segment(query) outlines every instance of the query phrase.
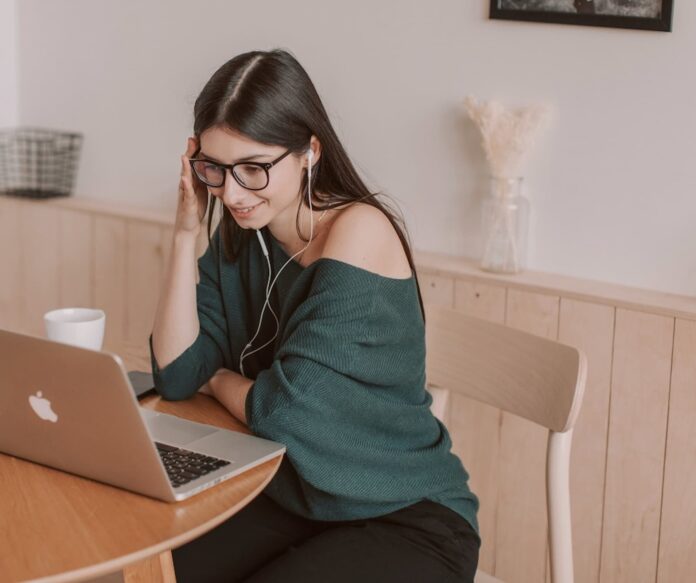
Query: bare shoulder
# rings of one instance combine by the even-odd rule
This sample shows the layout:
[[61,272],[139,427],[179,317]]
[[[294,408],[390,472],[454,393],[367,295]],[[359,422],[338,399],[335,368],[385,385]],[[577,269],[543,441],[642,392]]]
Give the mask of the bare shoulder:
[[412,272],[404,249],[398,234],[388,218],[379,208],[363,203],[355,203],[344,209],[337,215],[332,224],[322,251],[322,257],[329,257],[389,278],[409,278]]

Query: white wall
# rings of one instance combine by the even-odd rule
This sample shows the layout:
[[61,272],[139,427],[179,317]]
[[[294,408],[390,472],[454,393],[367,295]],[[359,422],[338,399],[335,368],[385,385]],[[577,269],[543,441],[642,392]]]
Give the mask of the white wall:
[[16,0],[0,0],[0,128],[6,128],[16,126],[19,120],[17,76],[16,23]]
[[558,111],[555,125],[543,135],[527,166],[526,184],[533,208],[529,268],[696,295],[696,165],[694,161],[696,81],[692,58],[696,51],[696,3],[676,0],[672,33],[578,26],[488,20],[488,0],[445,0],[429,2],[392,0],[234,2],[224,1],[168,1],[24,0],[18,3],[21,122],[84,131],[86,138],[76,193],[158,206],[174,204],[181,155],[191,128],[194,98],[215,69],[235,54],[254,49],[287,48],[293,52],[311,75],[346,147],[372,187],[387,190],[401,203],[416,248],[472,256],[477,250],[479,200],[486,183],[486,169],[475,128],[465,117],[460,101],[468,92],[484,98],[498,97],[512,104],[550,101]]

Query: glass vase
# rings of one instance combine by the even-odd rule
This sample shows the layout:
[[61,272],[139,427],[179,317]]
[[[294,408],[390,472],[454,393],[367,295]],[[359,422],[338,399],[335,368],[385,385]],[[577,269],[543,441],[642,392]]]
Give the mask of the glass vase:
[[490,177],[488,191],[483,201],[482,210],[482,247],[480,265],[482,270],[499,273],[518,273],[526,268],[527,237],[529,213],[529,200],[522,195],[522,177]]

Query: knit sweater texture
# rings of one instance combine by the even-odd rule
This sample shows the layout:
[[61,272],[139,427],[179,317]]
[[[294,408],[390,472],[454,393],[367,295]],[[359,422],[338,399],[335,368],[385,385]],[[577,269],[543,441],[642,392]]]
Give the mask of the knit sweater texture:
[[[304,267],[292,259],[276,280],[269,302],[280,323],[276,338],[264,348],[243,359],[244,375],[254,381],[244,405],[248,426],[255,435],[285,444],[286,454],[279,469],[264,491],[286,510],[314,520],[331,521],[369,518],[387,514],[425,499],[443,504],[461,515],[479,533],[477,518],[479,501],[468,485],[469,475],[459,458],[452,452],[449,431],[431,412],[432,397],[425,385],[425,330],[418,300],[415,276],[405,279],[389,278],[337,259],[323,257]],[[166,400],[189,399],[220,367],[239,372],[240,351],[255,334],[266,294],[268,265],[255,236],[242,249],[235,263],[226,261],[220,249],[219,225],[205,253],[198,260],[200,280],[196,287],[200,331],[194,342],[166,367],[160,369],[152,349],[152,333],[149,338],[151,361],[156,391]],[[274,278],[289,257],[265,226],[261,231],[267,246]],[[277,324],[267,306],[254,348],[260,347],[274,336]]]

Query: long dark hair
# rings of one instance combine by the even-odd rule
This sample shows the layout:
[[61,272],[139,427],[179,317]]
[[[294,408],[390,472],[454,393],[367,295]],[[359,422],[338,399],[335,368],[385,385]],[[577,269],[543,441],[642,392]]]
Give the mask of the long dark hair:
[[[222,65],[205,84],[194,105],[194,134],[200,140],[201,133],[212,127],[228,127],[260,143],[284,146],[297,155],[305,152],[314,134],[321,144],[321,154],[312,171],[312,206],[314,210],[324,210],[356,202],[362,202],[380,209],[388,218],[398,234],[415,277],[422,316],[426,320],[422,297],[410,246],[410,239],[400,212],[377,198],[382,192],[370,192],[358,174],[338,138],[311,79],[295,57],[286,50],[276,49],[269,51],[250,51],[234,57]],[[224,211],[220,223],[220,237],[226,261],[235,261],[241,249],[253,234],[252,229],[241,229],[225,206],[221,205]],[[208,214],[208,238],[211,245],[212,218],[217,198],[210,196]],[[302,203],[307,206],[307,173],[301,181]],[[299,205],[296,220],[298,236],[307,242],[299,229]]]

